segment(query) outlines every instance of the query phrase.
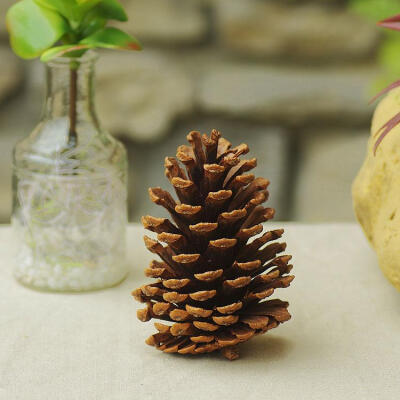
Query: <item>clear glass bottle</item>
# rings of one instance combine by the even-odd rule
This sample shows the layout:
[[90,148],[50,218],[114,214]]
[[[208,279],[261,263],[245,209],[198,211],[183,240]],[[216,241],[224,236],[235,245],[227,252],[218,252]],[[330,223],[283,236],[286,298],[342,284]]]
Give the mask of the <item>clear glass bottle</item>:
[[29,136],[17,144],[13,156],[13,210],[12,223],[17,237],[18,249],[16,258],[15,277],[23,284],[40,290],[61,291],[88,291],[112,286],[123,280],[127,273],[125,258],[125,241],[127,218],[127,158],[124,146],[101,128],[94,107],[94,67],[97,57],[94,53],[88,53],[81,58],[59,58],[46,64],[47,92],[43,115],[41,121]]

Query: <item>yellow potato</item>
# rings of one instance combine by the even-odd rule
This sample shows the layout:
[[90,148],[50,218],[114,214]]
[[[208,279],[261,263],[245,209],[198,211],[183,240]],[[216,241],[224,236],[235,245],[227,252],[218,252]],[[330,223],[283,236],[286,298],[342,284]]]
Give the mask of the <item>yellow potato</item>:
[[393,129],[386,137],[380,145],[374,157],[373,150],[379,128],[400,111],[400,89],[395,89],[384,98],[376,109],[372,124],[371,136],[368,143],[366,158],[353,184],[353,202],[356,215],[369,241],[377,253],[380,266],[386,276],[395,287],[400,291],[400,125]]

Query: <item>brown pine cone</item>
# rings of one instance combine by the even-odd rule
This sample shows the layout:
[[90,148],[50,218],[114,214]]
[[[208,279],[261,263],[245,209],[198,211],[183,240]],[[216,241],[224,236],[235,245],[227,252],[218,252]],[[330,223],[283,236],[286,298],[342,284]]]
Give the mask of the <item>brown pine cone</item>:
[[187,137],[191,146],[179,146],[176,159],[167,157],[165,161],[165,174],[173,186],[179,201],[161,188],[153,188],[149,190],[151,200],[168,211],[172,220],[148,216],[142,217],[143,227],[157,234],[157,240],[145,237],[146,248],[160,257],[162,261],[152,261],[145,274],[157,280],[153,283],[143,286],[132,293],[137,300],[148,305],[138,312],[138,318],[143,322],[155,319],[163,321],[154,324],[158,332],[147,339],[146,343],[167,353],[198,354],[220,350],[224,356],[231,360],[239,357],[236,345],[269,330],[290,319],[287,302],[270,298],[276,289],[288,287],[294,277],[288,274],[293,266],[288,264],[292,256],[281,255],[287,244],[274,242],[284,234],[282,229],[263,232],[263,224],[274,217],[274,209],[261,206],[268,198],[268,180],[249,173],[256,165],[256,159],[240,160],[240,156],[249,152],[248,146],[244,144],[234,147],[214,129],[209,137],[193,131]]

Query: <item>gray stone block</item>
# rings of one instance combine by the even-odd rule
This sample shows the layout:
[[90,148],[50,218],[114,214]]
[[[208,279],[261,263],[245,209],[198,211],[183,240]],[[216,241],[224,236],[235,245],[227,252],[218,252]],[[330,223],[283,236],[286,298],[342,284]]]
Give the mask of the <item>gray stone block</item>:
[[354,221],[351,193],[351,185],[363,161],[365,155],[367,142],[369,136],[367,131],[344,131],[329,129],[325,131],[305,132],[301,139],[300,146],[294,198],[292,216],[294,220],[307,222],[346,221]]
[[217,9],[217,20],[218,30],[222,44],[234,51],[247,56],[262,57],[286,57],[297,61],[302,58],[308,62],[313,59],[319,62],[330,60],[336,62],[340,60],[370,59],[378,44],[379,32],[374,25],[358,16],[352,14],[345,9],[327,7],[319,1],[312,4],[289,4],[275,1],[245,0],[221,0],[216,3]]
[[367,91],[371,83],[377,75],[375,69],[358,67],[350,68],[287,68],[272,66],[257,65],[246,63],[224,62],[216,60],[212,64],[208,63],[197,81],[196,100],[199,108],[205,113],[220,114],[254,120],[279,123],[283,125],[295,126],[307,124],[314,125],[318,122],[329,123],[339,125],[354,125],[365,124],[371,118],[371,109],[367,107]]
[[153,141],[166,134],[176,119],[192,111],[193,105],[193,83],[185,71],[179,64],[179,60],[164,53],[147,49],[144,53],[103,53],[98,65],[97,92],[97,104],[102,123],[112,133],[121,136],[126,136],[140,142]]
[[6,22],[5,19],[6,13],[8,9],[11,5],[15,3],[15,0],[1,0],[0,3],[0,38],[5,39],[7,36]]
[[208,32],[208,21],[198,0],[125,0],[125,4],[127,12],[130,18],[128,22],[123,24],[126,29],[139,38],[143,43],[152,42],[160,43],[168,45],[185,44],[192,44],[202,41],[206,36]]
[[7,45],[0,47],[0,103],[2,102],[16,92],[21,85],[23,81],[23,73],[20,60],[14,55]]

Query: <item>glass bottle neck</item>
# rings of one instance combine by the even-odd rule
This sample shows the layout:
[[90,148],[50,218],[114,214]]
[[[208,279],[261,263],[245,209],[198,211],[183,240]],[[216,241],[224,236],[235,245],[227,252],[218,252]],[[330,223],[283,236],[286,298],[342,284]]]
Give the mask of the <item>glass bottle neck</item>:
[[81,59],[61,58],[51,62],[46,65],[46,75],[47,87],[44,111],[42,120],[67,119],[69,124],[70,135],[76,136],[76,127],[78,123],[90,123],[98,127],[98,121],[94,104],[94,69],[96,57],[91,56]]

